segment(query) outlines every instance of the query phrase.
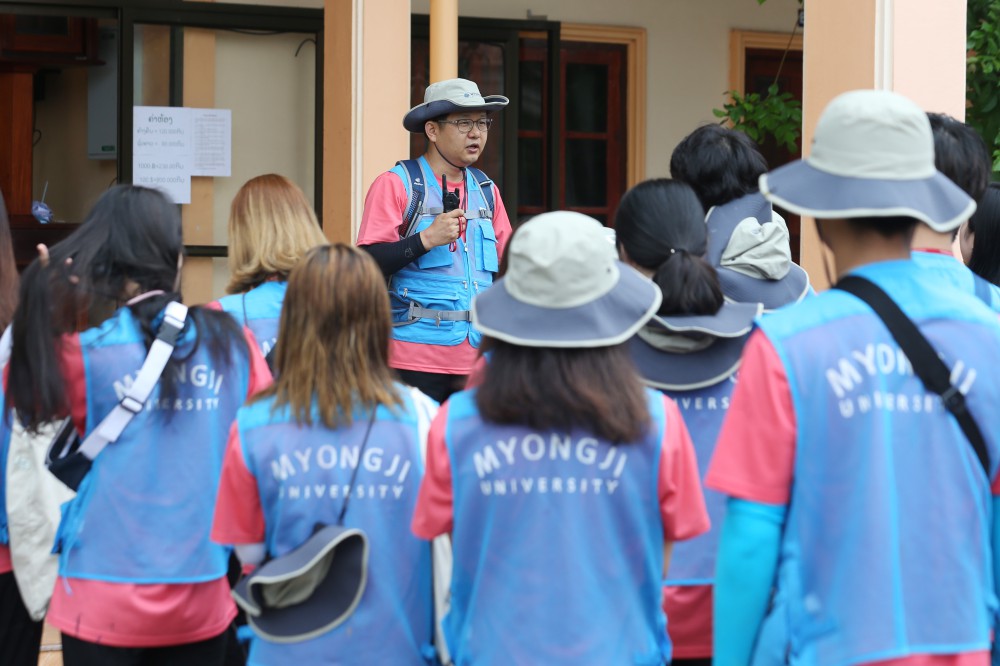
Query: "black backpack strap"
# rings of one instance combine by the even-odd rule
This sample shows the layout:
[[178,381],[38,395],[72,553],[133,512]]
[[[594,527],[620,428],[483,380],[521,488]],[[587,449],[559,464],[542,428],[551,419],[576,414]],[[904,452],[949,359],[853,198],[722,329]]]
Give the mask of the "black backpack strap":
[[400,235],[404,238],[409,237],[412,233],[425,197],[426,186],[418,160],[402,160],[397,162],[397,166],[402,166],[408,182],[405,183],[408,194],[408,204],[403,218],[401,228],[405,231]]
[[972,447],[986,474],[987,478],[991,478],[990,463],[985,441],[976,421],[968,410],[965,396],[951,382],[950,371],[930,343],[913,322],[882,289],[869,280],[858,276],[849,276],[840,280],[834,288],[850,293],[869,305],[884,323],[912,365],[914,372],[921,380],[927,389],[940,396],[945,407],[956,419]]
[[489,210],[490,219],[493,219],[495,212],[495,204],[493,190],[493,181],[482,171],[473,167],[467,167],[467,171],[473,175],[483,193],[485,199]]

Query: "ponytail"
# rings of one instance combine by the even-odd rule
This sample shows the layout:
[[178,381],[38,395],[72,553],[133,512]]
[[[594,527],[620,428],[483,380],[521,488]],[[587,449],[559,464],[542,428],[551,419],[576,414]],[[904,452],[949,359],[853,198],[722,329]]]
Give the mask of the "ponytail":
[[724,299],[716,270],[703,257],[690,253],[682,248],[672,252],[656,271],[653,279],[662,292],[663,299],[657,314],[664,315],[713,315],[722,307]]

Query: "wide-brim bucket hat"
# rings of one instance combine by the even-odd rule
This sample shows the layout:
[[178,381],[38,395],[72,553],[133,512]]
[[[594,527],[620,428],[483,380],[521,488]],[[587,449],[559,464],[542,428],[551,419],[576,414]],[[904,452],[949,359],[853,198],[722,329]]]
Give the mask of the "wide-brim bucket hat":
[[509,99],[501,95],[482,96],[476,83],[465,79],[457,78],[432,83],[426,88],[423,103],[414,107],[404,116],[403,125],[408,132],[422,133],[426,122],[455,112],[484,110],[489,111],[499,110],[509,105]]
[[[724,303],[715,315],[689,315],[653,316],[630,342],[630,354],[646,385],[663,390],[677,390],[690,391],[715,385],[732,377],[739,368],[743,348],[753,329],[755,319],[764,311],[761,303]],[[686,336],[703,344],[681,352],[664,351],[666,338]]]
[[762,176],[759,181],[761,191],[769,200],[795,213],[820,219],[899,216],[916,218],[938,232],[952,231],[975,212],[976,204],[968,195],[935,168],[933,135],[926,113],[910,100],[891,91],[857,90],[837,96],[824,110],[816,127],[811,154]]
[[716,268],[724,295],[731,301],[738,302],[762,303],[765,310],[770,311],[791,303],[798,302],[809,293],[810,286],[807,272],[792,261],[789,232],[784,222],[773,210],[771,203],[760,194],[755,192],[711,209],[707,217],[708,239],[706,258],[710,264]]
[[367,583],[369,543],[363,530],[335,525],[330,525],[317,530],[304,544],[284,555],[270,560],[239,581],[232,591],[236,603],[246,612],[248,622],[257,635],[271,642],[284,643],[301,642],[321,635],[340,625],[353,613],[361,599]]
[[483,334],[518,346],[568,348],[587,348],[611,346],[626,342],[655,313],[662,299],[659,288],[649,279],[617,259],[615,249],[608,241],[600,222],[577,212],[557,211],[537,215],[520,227],[510,242],[507,274],[490,288],[476,297],[472,305],[472,322]]

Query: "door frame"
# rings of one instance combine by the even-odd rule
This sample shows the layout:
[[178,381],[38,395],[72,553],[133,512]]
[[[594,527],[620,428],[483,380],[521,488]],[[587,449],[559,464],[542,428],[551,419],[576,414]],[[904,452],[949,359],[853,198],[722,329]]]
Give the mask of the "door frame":
[[626,129],[626,189],[632,187],[645,179],[646,166],[647,45],[645,28],[584,24],[562,23],[560,37],[562,41],[620,44],[626,46],[626,107],[625,111]]
[[745,95],[745,79],[746,53],[748,49],[764,49],[785,51],[786,50],[803,52],[803,35],[799,32],[794,34],[731,29],[730,34],[730,42],[729,89]]

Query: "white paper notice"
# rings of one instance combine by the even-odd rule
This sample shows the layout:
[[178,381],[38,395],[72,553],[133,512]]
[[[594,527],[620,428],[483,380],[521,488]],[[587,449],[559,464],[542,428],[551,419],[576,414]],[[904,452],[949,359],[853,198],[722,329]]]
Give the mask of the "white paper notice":
[[194,158],[192,166],[192,176],[218,176],[227,177],[231,176],[231,109],[191,109],[193,118],[192,123],[194,138]]
[[143,107],[133,107],[133,180],[135,184],[162,189],[176,204],[191,203],[191,176],[231,176],[231,144],[232,112],[227,109],[198,109],[182,107]]
[[133,107],[133,184],[162,189],[175,203],[184,204],[191,202],[191,116],[188,109],[173,107]]

